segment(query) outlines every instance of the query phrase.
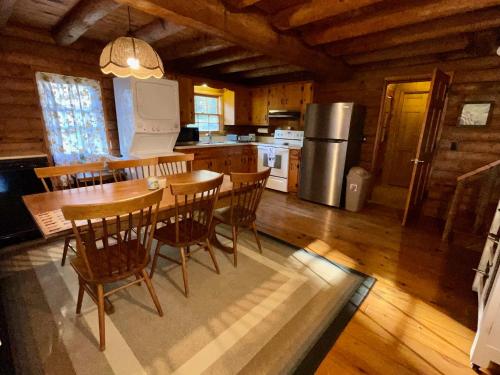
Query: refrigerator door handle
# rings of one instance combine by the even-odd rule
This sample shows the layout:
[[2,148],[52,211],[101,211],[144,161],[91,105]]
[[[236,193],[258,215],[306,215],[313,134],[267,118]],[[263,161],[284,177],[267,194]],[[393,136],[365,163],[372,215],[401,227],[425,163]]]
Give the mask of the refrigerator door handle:
[[347,140],[341,139],[332,139],[314,138],[305,138],[309,141],[327,143],[340,143],[347,142]]

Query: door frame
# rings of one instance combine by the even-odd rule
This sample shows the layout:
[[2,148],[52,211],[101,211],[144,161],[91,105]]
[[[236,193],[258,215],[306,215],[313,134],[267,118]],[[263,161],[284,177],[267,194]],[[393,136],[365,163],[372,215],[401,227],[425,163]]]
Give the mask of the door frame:
[[385,101],[387,93],[387,86],[390,84],[430,81],[432,80],[432,72],[429,73],[416,75],[402,76],[396,76],[388,77],[384,79],[384,84],[380,102],[379,112],[376,132],[374,144],[374,149],[372,154],[371,171],[373,174],[376,170],[379,162],[379,154],[381,146],[381,139],[385,117],[384,115],[385,111]]

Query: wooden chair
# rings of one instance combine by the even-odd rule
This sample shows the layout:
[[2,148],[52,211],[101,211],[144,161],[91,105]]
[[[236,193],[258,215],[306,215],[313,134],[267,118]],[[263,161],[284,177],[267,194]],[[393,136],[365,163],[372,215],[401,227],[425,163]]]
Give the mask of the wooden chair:
[[262,254],[262,249],[255,225],[257,209],[270,174],[269,167],[267,170],[254,173],[231,173],[231,179],[233,187],[230,206],[216,210],[214,214],[214,226],[213,235],[216,236],[215,226],[222,223],[232,227],[232,237],[226,237],[233,240],[234,267],[237,267],[237,242],[238,232],[240,228],[246,228],[251,229],[254,234],[259,250]]
[[194,154],[184,154],[180,155],[170,155],[166,156],[158,157],[158,164],[160,172],[162,176],[166,176],[175,174],[191,172],[194,158]]
[[[71,221],[78,248],[77,256],[71,259],[71,264],[78,276],[79,282],[79,290],[76,311],[79,315],[85,290],[98,307],[100,342],[99,347],[101,351],[105,349],[105,326],[104,322],[105,302],[104,298],[122,289],[144,281],[160,316],[163,316],[163,312],[148,274],[144,270],[150,260],[149,256],[156,224],[159,205],[162,198],[163,188],[154,192],[137,197],[108,203],[64,206],[62,210],[65,218]],[[104,284],[111,284],[134,276],[132,281],[104,293]],[[87,220],[87,225],[83,227],[77,227],[76,220]],[[136,230],[138,236],[131,236],[132,229]]]
[[[104,170],[104,162],[95,162],[93,163],[89,163],[38,168],[34,169],[37,176],[41,181],[44,187],[47,192],[59,190],[99,185],[102,185],[102,174]],[[64,267],[68,249],[75,250],[71,244],[71,240],[75,238],[69,234],[65,239],[61,264]]]
[[157,175],[157,168],[158,160],[157,156],[152,158],[138,159],[123,160],[111,161],[108,162],[108,169],[112,172],[116,182],[127,180],[143,179],[148,177]]
[[[170,189],[175,198],[175,216],[172,221],[167,221],[166,225],[156,230],[154,237],[158,242],[156,247],[151,269],[150,277],[153,277],[156,268],[158,257],[162,257],[181,265],[182,267],[185,296],[189,297],[189,291],[186,258],[189,254],[189,247],[193,245],[198,245],[208,251],[215,267],[216,272],[219,273],[219,268],[212,248],[209,239],[214,209],[223,179],[223,174],[218,177],[211,180],[199,183],[171,184]],[[178,248],[180,253],[181,262],[160,253],[160,249],[163,244]]]
[[60,190],[88,186],[93,186],[98,184],[102,184],[102,173],[105,168],[103,162],[95,162],[93,163],[89,163],[36,168],[34,169],[37,176],[41,181],[46,191],[48,192],[56,190]]

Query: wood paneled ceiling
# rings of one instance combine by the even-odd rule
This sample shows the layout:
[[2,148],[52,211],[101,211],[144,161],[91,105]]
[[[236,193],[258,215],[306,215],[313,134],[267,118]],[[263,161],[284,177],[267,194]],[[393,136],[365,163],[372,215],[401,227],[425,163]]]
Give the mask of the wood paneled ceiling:
[[93,39],[104,43],[128,32],[127,5],[131,8],[133,34],[151,43],[163,59],[166,67],[187,73],[244,83],[255,83],[266,79],[277,80],[291,77],[345,79],[358,69],[411,65],[419,61],[459,59],[468,56],[493,55],[499,43],[500,17],[500,0],[299,0],[25,0],[0,0],[0,28],[7,24],[22,25],[49,30],[58,44],[70,45],[80,38]]

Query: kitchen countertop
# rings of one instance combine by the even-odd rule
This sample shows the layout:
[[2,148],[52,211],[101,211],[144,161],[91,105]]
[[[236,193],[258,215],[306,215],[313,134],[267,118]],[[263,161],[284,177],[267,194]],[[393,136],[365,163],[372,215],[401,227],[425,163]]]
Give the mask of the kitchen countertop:
[[303,147],[292,145],[276,145],[272,143],[252,142],[246,143],[233,142],[227,141],[229,142],[209,143],[200,143],[192,145],[180,146],[175,146],[174,150],[179,150],[197,148],[223,147],[232,146],[246,146],[250,145],[255,146],[273,146],[291,149],[300,149]]

